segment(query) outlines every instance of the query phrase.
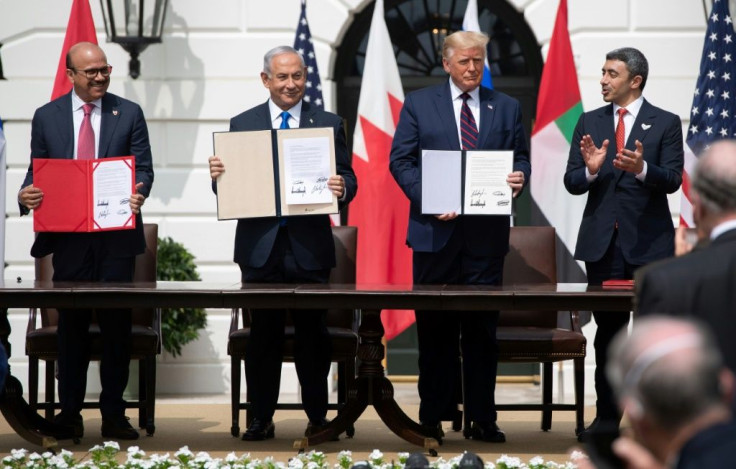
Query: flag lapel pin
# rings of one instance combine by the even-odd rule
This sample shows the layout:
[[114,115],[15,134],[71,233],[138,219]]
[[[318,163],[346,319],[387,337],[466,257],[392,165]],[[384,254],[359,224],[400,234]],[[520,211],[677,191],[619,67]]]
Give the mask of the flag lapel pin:
[[117,116],[119,113],[120,112],[116,109],[113,109],[112,112],[113,116]]
[[643,130],[647,130],[651,128],[652,125],[650,124],[642,123],[641,126]]

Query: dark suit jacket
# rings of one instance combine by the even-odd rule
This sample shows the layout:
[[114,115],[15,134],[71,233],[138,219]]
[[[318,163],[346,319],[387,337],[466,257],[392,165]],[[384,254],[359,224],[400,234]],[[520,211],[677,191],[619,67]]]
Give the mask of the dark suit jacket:
[[635,272],[635,313],[640,315],[658,313],[682,316],[694,316],[710,325],[718,340],[727,365],[736,373],[736,348],[733,344],[736,339],[736,322],[734,314],[736,310],[736,228],[722,234],[706,246],[681,257],[667,259],[649,265]]
[[[393,140],[390,158],[390,171],[410,201],[410,212],[407,243],[415,252],[436,252],[445,247],[459,220],[440,221],[434,215],[421,215],[421,150],[461,150],[449,82],[444,84],[426,88],[410,93],[405,99],[400,118]],[[493,150],[514,150],[514,170],[523,172],[527,183],[531,173],[527,140],[521,121],[521,109],[518,101],[500,92],[480,87],[480,121],[478,149]],[[504,256],[508,251],[509,228],[510,218],[505,216],[484,216],[472,215],[463,219],[466,246],[476,255],[491,256]]]
[[[566,189],[573,195],[589,194],[579,232],[574,259],[592,262],[600,260],[609,246],[616,222],[618,223],[620,245],[625,258],[630,264],[643,265],[652,261],[673,255],[674,243],[674,230],[666,194],[675,192],[681,186],[684,157],[681,122],[678,116],[653,106],[644,100],[625,147],[634,151],[636,139],[643,144],[645,160],[648,166],[645,182],[641,182],[631,173],[614,168],[613,163],[616,154],[615,131],[612,104],[583,114],[579,119],[573,135],[564,181]],[[579,143],[585,134],[590,134],[596,146],[601,146],[605,139],[609,140],[607,156],[596,180],[589,184],[585,175],[585,166]]]
[[[146,122],[141,108],[137,104],[107,92],[102,99],[100,132],[98,158],[126,156],[135,156],[136,183],[144,182],[139,192],[148,198],[154,178],[151,150]],[[74,158],[74,143],[71,92],[36,110],[32,122],[31,149],[31,158]],[[132,230],[108,231],[93,234],[102,239],[110,252],[119,257],[134,256],[145,251],[145,241],[141,213],[136,216],[136,228]],[[38,234],[31,250],[31,256],[42,257],[53,252],[60,237],[71,236],[75,234],[42,232]],[[33,183],[33,166],[31,161],[22,188]],[[30,212],[20,204],[21,216]]]
[[[286,227],[294,255],[301,268],[308,270],[329,269],[335,265],[334,243],[331,232],[329,215],[304,215],[289,217]],[[234,260],[238,264],[256,268],[264,266],[273,248],[279,228],[279,219],[274,217],[238,219],[235,238]],[[337,174],[345,179],[345,197],[339,204],[341,209],[351,201],[357,192],[357,180],[350,164],[346,143],[346,137],[342,119],[337,115],[311,107],[308,103],[302,102],[300,121],[300,127],[332,127],[334,131]],[[268,103],[267,102],[231,118],[230,131],[267,130],[273,128]],[[216,183],[212,186],[216,193]]]

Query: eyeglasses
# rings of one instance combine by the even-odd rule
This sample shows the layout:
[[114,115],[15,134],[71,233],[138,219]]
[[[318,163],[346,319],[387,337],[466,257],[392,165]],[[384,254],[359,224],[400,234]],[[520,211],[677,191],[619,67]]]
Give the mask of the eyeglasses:
[[76,73],[83,73],[88,80],[93,80],[99,73],[104,77],[108,77],[111,73],[113,67],[109,64],[104,67],[97,69],[92,69],[78,70],[74,68],[69,69]]

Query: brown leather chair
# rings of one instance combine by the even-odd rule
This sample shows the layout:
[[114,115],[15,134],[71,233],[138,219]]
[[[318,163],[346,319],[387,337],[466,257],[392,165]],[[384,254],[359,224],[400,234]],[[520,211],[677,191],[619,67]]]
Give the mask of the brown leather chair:
[[[558,315],[556,311],[501,311],[497,330],[498,362],[527,363],[542,363],[542,404],[496,404],[496,410],[515,410],[542,411],[541,429],[547,431],[551,428],[552,410],[576,411],[576,434],[583,430],[584,394],[584,361],[586,354],[586,339],[581,330],[577,311],[569,312],[570,328],[558,326]],[[504,285],[543,284],[555,285],[557,281],[556,264],[556,239],[554,227],[525,226],[511,228],[509,241],[510,249],[504,264]],[[574,360],[575,404],[556,404],[552,402],[553,362]],[[469,438],[470,423],[465,415],[464,435]],[[457,429],[456,418],[453,428]]]
[[[26,336],[26,354],[29,358],[29,376],[28,380],[29,404],[34,411],[45,409],[45,418],[52,420],[55,409],[60,409],[60,404],[55,401],[55,365],[58,354],[57,332],[58,310],[51,308],[30,308]],[[139,428],[145,428],[149,436],[155,432],[154,418],[156,373],[156,355],[161,353],[161,310],[156,308],[133,309],[132,318],[132,333],[131,358],[139,361],[139,381],[138,400],[127,402],[126,408],[137,408],[139,412]],[[134,281],[141,282],[156,282],[158,225],[154,224],[144,224],[144,231],[146,242],[146,251],[136,257]],[[36,280],[51,280],[53,275],[52,254],[40,259],[36,259]],[[91,353],[91,360],[99,360],[101,355],[101,339],[99,327],[93,323],[90,327]],[[39,360],[45,360],[45,399],[42,403],[38,401],[38,384]],[[83,408],[99,408],[99,401],[83,403]],[[37,318],[40,314],[41,326],[37,327]]]
[[[356,357],[358,341],[358,316],[355,310],[331,309],[327,311],[326,321],[332,344],[332,361],[338,364],[338,383],[337,402],[328,404],[329,409],[339,411],[345,404],[348,390],[354,387],[356,372]],[[246,402],[241,402],[241,364],[246,358],[245,351],[250,335],[250,315],[248,310],[242,310],[243,327],[239,328],[240,309],[235,307],[232,311],[227,353],[231,356],[232,412],[231,434],[236,437],[240,434],[239,419],[239,410],[246,409],[246,425],[249,425],[252,418],[250,414],[250,398],[246,389]],[[336,265],[330,272],[329,282],[336,284],[354,284],[356,277],[357,228],[349,226],[333,226],[332,231],[336,252]],[[285,333],[284,354],[284,361],[292,362],[294,358],[294,329],[287,314],[287,325]],[[303,409],[302,403],[277,403],[276,409]],[[354,436],[354,428],[350,427],[345,431],[348,437]]]

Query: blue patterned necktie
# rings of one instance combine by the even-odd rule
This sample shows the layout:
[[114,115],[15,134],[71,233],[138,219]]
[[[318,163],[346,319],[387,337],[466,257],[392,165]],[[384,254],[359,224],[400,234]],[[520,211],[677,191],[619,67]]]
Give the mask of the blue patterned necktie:
[[461,126],[461,144],[463,150],[471,150],[477,148],[478,138],[478,131],[475,120],[467,102],[470,97],[469,93],[463,93],[461,96],[463,103],[461,109],[461,116],[460,120]]
[[280,127],[280,129],[290,129],[288,121],[290,117],[290,116],[289,112],[285,111],[283,111],[280,116],[281,116],[282,120]]

